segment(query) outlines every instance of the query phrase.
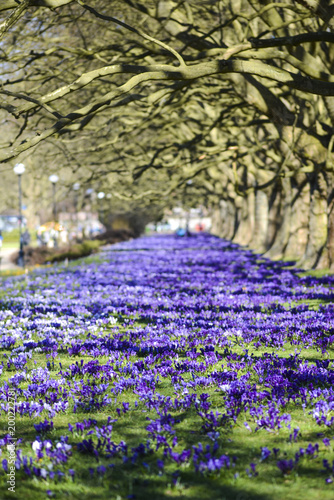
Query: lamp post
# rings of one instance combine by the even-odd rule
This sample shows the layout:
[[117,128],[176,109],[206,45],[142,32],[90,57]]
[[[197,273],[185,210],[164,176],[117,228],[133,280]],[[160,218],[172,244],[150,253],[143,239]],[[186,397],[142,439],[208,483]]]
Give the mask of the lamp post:
[[84,198],[83,205],[85,212],[86,225],[87,235],[85,236],[92,237],[94,233],[94,225],[92,220],[91,207],[91,203],[93,196],[94,192],[94,188],[87,188],[85,192]]
[[22,198],[21,177],[24,172],[25,172],[25,168],[24,164],[20,163],[18,163],[13,167],[14,172],[18,177],[19,202],[19,250],[18,265],[22,267],[24,267],[24,252],[23,248],[22,229]]
[[[58,182],[59,178],[56,174],[53,174],[49,176],[49,180],[52,184],[53,198],[53,217],[55,224],[57,220],[57,215],[56,196],[56,183]],[[53,238],[54,242],[54,247],[56,248],[58,245],[56,235],[56,230],[54,227],[54,234]]]
[[110,225],[110,229],[112,229],[112,217],[111,202],[112,194],[110,193],[109,192],[106,196],[106,197],[109,201],[108,208],[108,217],[107,215],[108,221],[108,228]]
[[[189,233],[189,227],[190,217],[190,213],[189,208],[186,213],[186,234],[188,237]],[[193,183],[192,179],[190,179],[186,182],[186,186],[185,193],[187,196],[187,186],[193,185],[191,184]]]
[[59,178],[56,174],[53,174],[49,176],[49,180],[52,184],[53,192],[53,218],[56,223],[57,217],[56,196],[56,183],[58,182]]
[[103,200],[105,196],[105,193],[103,192],[99,192],[98,194],[97,192],[97,197],[100,201],[99,202],[99,213],[100,213],[99,217],[102,223],[104,224],[104,220],[103,205]]
[[74,196],[74,201],[75,219],[75,223],[76,227],[75,228],[76,236],[78,239],[78,228],[79,224],[78,211],[78,192],[80,188],[80,184],[81,183],[77,182],[73,184]]
[[78,192],[80,188],[80,183],[77,182],[73,184],[73,189],[75,193],[74,201],[75,209],[76,218],[77,224],[78,222]]

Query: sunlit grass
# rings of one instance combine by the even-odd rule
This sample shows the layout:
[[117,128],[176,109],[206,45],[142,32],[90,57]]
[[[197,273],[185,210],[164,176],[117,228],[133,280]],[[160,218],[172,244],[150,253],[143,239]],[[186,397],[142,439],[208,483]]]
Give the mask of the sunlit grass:
[[[118,421],[113,424],[112,440],[116,443],[124,440],[130,449],[148,441],[147,425],[149,419],[157,418],[156,410],[148,410],[146,404],[130,389],[114,397],[112,404],[102,410],[79,410],[74,414],[72,400],[66,412],[53,417],[54,429],[44,437],[55,441],[68,434],[73,453],[63,470],[66,476],[58,482],[29,478],[20,471],[17,472],[16,495],[18,499],[35,500],[45,500],[49,489],[51,498],[80,500],[91,499],[160,499],[177,498],[181,499],[290,500],[301,500],[306,496],[311,499],[328,500],[333,498],[333,485],[326,485],[322,461],[326,457],[330,462],[334,459],[333,446],[327,447],[321,440],[333,437],[332,428],[318,426],[309,416],[310,407],[303,408],[292,402],[282,411],[291,414],[290,428],[284,426],[278,431],[256,430],[255,420],[246,412],[240,413],[236,424],[230,421],[219,430],[219,453],[238,458],[234,468],[222,470],[219,474],[203,475],[195,472],[190,464],[178,465],[167,459],[164,471],[159,473],[157,458],[163,459],[163,450],[148,455],[136,464],[124,464],[120,458],[107,459],[102,455],[98,462],[93,455],[80,454],[77,449],[78,443],[87,438],[87,434],[69,433],[68,425],[91,418],[96,420],[98,426],[104,425],[109,417]],[[228,351],[236,354],[243,359],[252,355],[260,358],[272,353],[285,359],[298,353],[300,362],[333,358],[333,349],[323,355],[319,350],[285,343],[281,350],[274,347],[257,347],[238,338],[231,341]],[[172,416],[180,421],[176,425],[178,441],[175,451],[179,452],[200,442],[205,446],[213,443],[202,429],[203,422],[195,409],[186,410],[171,411]],[[57,381],[60,377],[60,368],[64,373],[74,362],[83,360],[85,364],[94,358],[88,355],[70,356],[64,351],[58,351],[57,357],[34,352],[27,365],[28,372],[37,367],[49,367],[50,376]],[[16,436],[23,439],[22,448],[23,454],[34,456],[31,446],[37,434],[33,426],[49,416],[44,411],[40,417],[16,416]],[[277,467],[277,460],[293,458],[300,448],[306,448],[310,444],[319,443],[319,457],[304,457],[292,472],[284,476]],[[107,336],[120,331],[126,337],[131,330],[147,327],[151,321],[135,316],[135,323],[130,326],[125,322],[129,320],[118,315],[118,325],[95,334]],[[216,385],[205,387],[197,386],[194,390],[199,397],[201,393],[209,393],[212,404],[210,410],[225,413],[224,394]],[[158,393],[173,398],[182,398],[182,390],[175,391],[170,377],[161,378],[155,389]],[[4,476],[0,477],[0,499],[14,499],[13,494],[7,490]],[[207,375],[225,365],[225,348],[215,350],[223,359],[206,370]],[[302,303],[307,304],[310,309],[317,309],[323,301],[314,299],[285,305],[287,309]],[[261,461],[261,447],[280,449],[276,457],[272,454],[267,460]],[[104,477],[98,477],[96,471],[91,475],[88,469],[103,465],[108,469]],[[145,353],[139,353],[124,361],[119,369],[124,367],[126,363],[145,359]],[[257,384],[257,390],[265,390],[265,381],[260,385],[255,373],[251,373],[249,383]],[[80,262],[100,264],[101,259],[99,255],[88,257]],[[14,369],[3,371],[2,383],[7,382],[15,373]],[[6,415],[0,417],[0,433],[5,434],[7,430]],[[123,401],[130,404],[130,412],[118,414],[117,408],[121,409]],[[250,463],[255,464],[258,475],[249,477]],[[289,437],[297,427],[301,430],[296,441]],[[77,382],[88,383],[89,377],[85,375],[76,377]],[[99,364],[106,364],[108,356],[99,356]],[[67,473],[68,469],[75,469],[75,475],[73,481]],[[17,282],[17,293],[24,288],[24,281]],[[191,380],[191,373],[182,373],[183,379],[187,381]],[[10,350],[4,349],[0,352],[5,365],[4,354],[10,354]],[[248,367],[239,370],[238,375],[247,374]],[[22,390],[28,387],[29,380],[20,384]],[[251,433],[244,425],[245,420],[251,428]],[[231,363],[230,370],[241,359]],[[177,470],[179,474],[177,481],[173,475]],[[77,263],[69,263],[70,269]],[[62,264],[58,270],[65,270]]]

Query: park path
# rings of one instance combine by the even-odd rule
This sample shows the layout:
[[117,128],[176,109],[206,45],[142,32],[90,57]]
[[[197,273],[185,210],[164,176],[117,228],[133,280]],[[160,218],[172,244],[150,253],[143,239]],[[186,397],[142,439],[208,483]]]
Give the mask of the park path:
[[15,269],[17,269],[18,266],[11,262],[10,258],[13,253],[15,253],[15,249],[11,248],[1,248],[0,253],[0,271],[5,271]]

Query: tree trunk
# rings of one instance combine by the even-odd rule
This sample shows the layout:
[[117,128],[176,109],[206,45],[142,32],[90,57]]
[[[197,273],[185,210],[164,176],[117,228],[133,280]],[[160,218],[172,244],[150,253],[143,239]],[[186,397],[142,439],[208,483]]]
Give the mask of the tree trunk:
[[275,240],[276,240],[279,229],[282,225],[283,220],[282,207],[283,196],[281,183],[276,183],[273,187],[269,196],[269,204],[268,223],[267,246],[269,248],[273,245]]
[[217,236],[221,237],[223,232],[222,217],[222,210],[220,206],[219,205],[215,207],[214,207],[212,211],[212,222],[211,233]]
[[287,260],[292,260],[296,261],[300,259],[304,256],[308,238],[308,225],[310,205],[310,186],[304,174],[297,175],[291,179],[291,187],[292,191],[291,204],[291,211],[289,233],[288,242],[284,254],[284,258]]
[[268,219],[268,196],[264,191],[258,190],[255,196],[255,210],[254,229],[253,236],[249,244],[249,246],[259,252],[264,252],[267,248]]
[[235,227],[236,209],[233,203],[229,200],[221,200],[218,208],[214,209],[213,216],[212,233],[222,238],[227,239],[232,239],[235,232]]
[[270,211],[271,229],[268,240],[270,247],[269,251],[266,254],[266,256],[274,259],[279,259],[283,257],[284,251],[288,241],[291,221],[291,190],[290,179],[283,179],[280,188],[276,185],[273,191],[272,198],[272,210]]
[[327,174],[327,188],[328,194],[327,198],[328,204],[328,237],[327,241],[328,259],[328,264],[330,269],[334,271],[334,174],[331,172]]
[[254,218],[253,214],[254,208],[254,194],[250,193],[249,195],[244,197],[241,202],[241,206],[239,210],[239,224],[235,236],[233,240],[234,242],[244,246],[248,245],[252,237],[254,226]]
[[225,229],[224,234],[226,239],[231,240],[234,236],[237,223],[237,209],[235,206],[234,202],[230,200],[226,200],[226,214],[224,219],[223,220],[223,225]]
[[320,172],[313,175],[310,182],[310,200],[309,223],[309,229],[307,245],[305,255],[298,264],[302,267],[307,268],[325,268],[329,266],[327,245],[328,227],[327,200],[327,184],[323,173]]

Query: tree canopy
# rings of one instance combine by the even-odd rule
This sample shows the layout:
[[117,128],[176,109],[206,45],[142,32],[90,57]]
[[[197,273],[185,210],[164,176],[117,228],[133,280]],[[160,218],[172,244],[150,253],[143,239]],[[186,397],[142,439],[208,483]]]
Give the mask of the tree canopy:
[[[312,0],[271,1],[267,0],[175,1],[165,0],[140,1],[22,0],[0,2],[1,23],[0,27],[2,70],[0,113],[2,129],[0,148],[0,162],[29,158],[38,171],[45,162],[54,170],[62,164],[89,182],[101,182],[111,187],[116,197],[146,204],[158,199],[170,202],[182,198],[187,181],[192,180],[188,193],[196,200],[216,207],[218,220],[226,219],[223,234],[244,242],[246,229],[250,235],[248,243],[261,250],[271,249],[273,255],[294,255],[301,252],[307,265],[334,264],[330,233],[334,230],[332,221],[334,82],[333,72],[334,52],[334,3]],[[298,252],[292,242],[291,216],[301,199],[309,208],[300,230],[304,235],[304,249]],[[305,224],[313,229],[306,235]]]

